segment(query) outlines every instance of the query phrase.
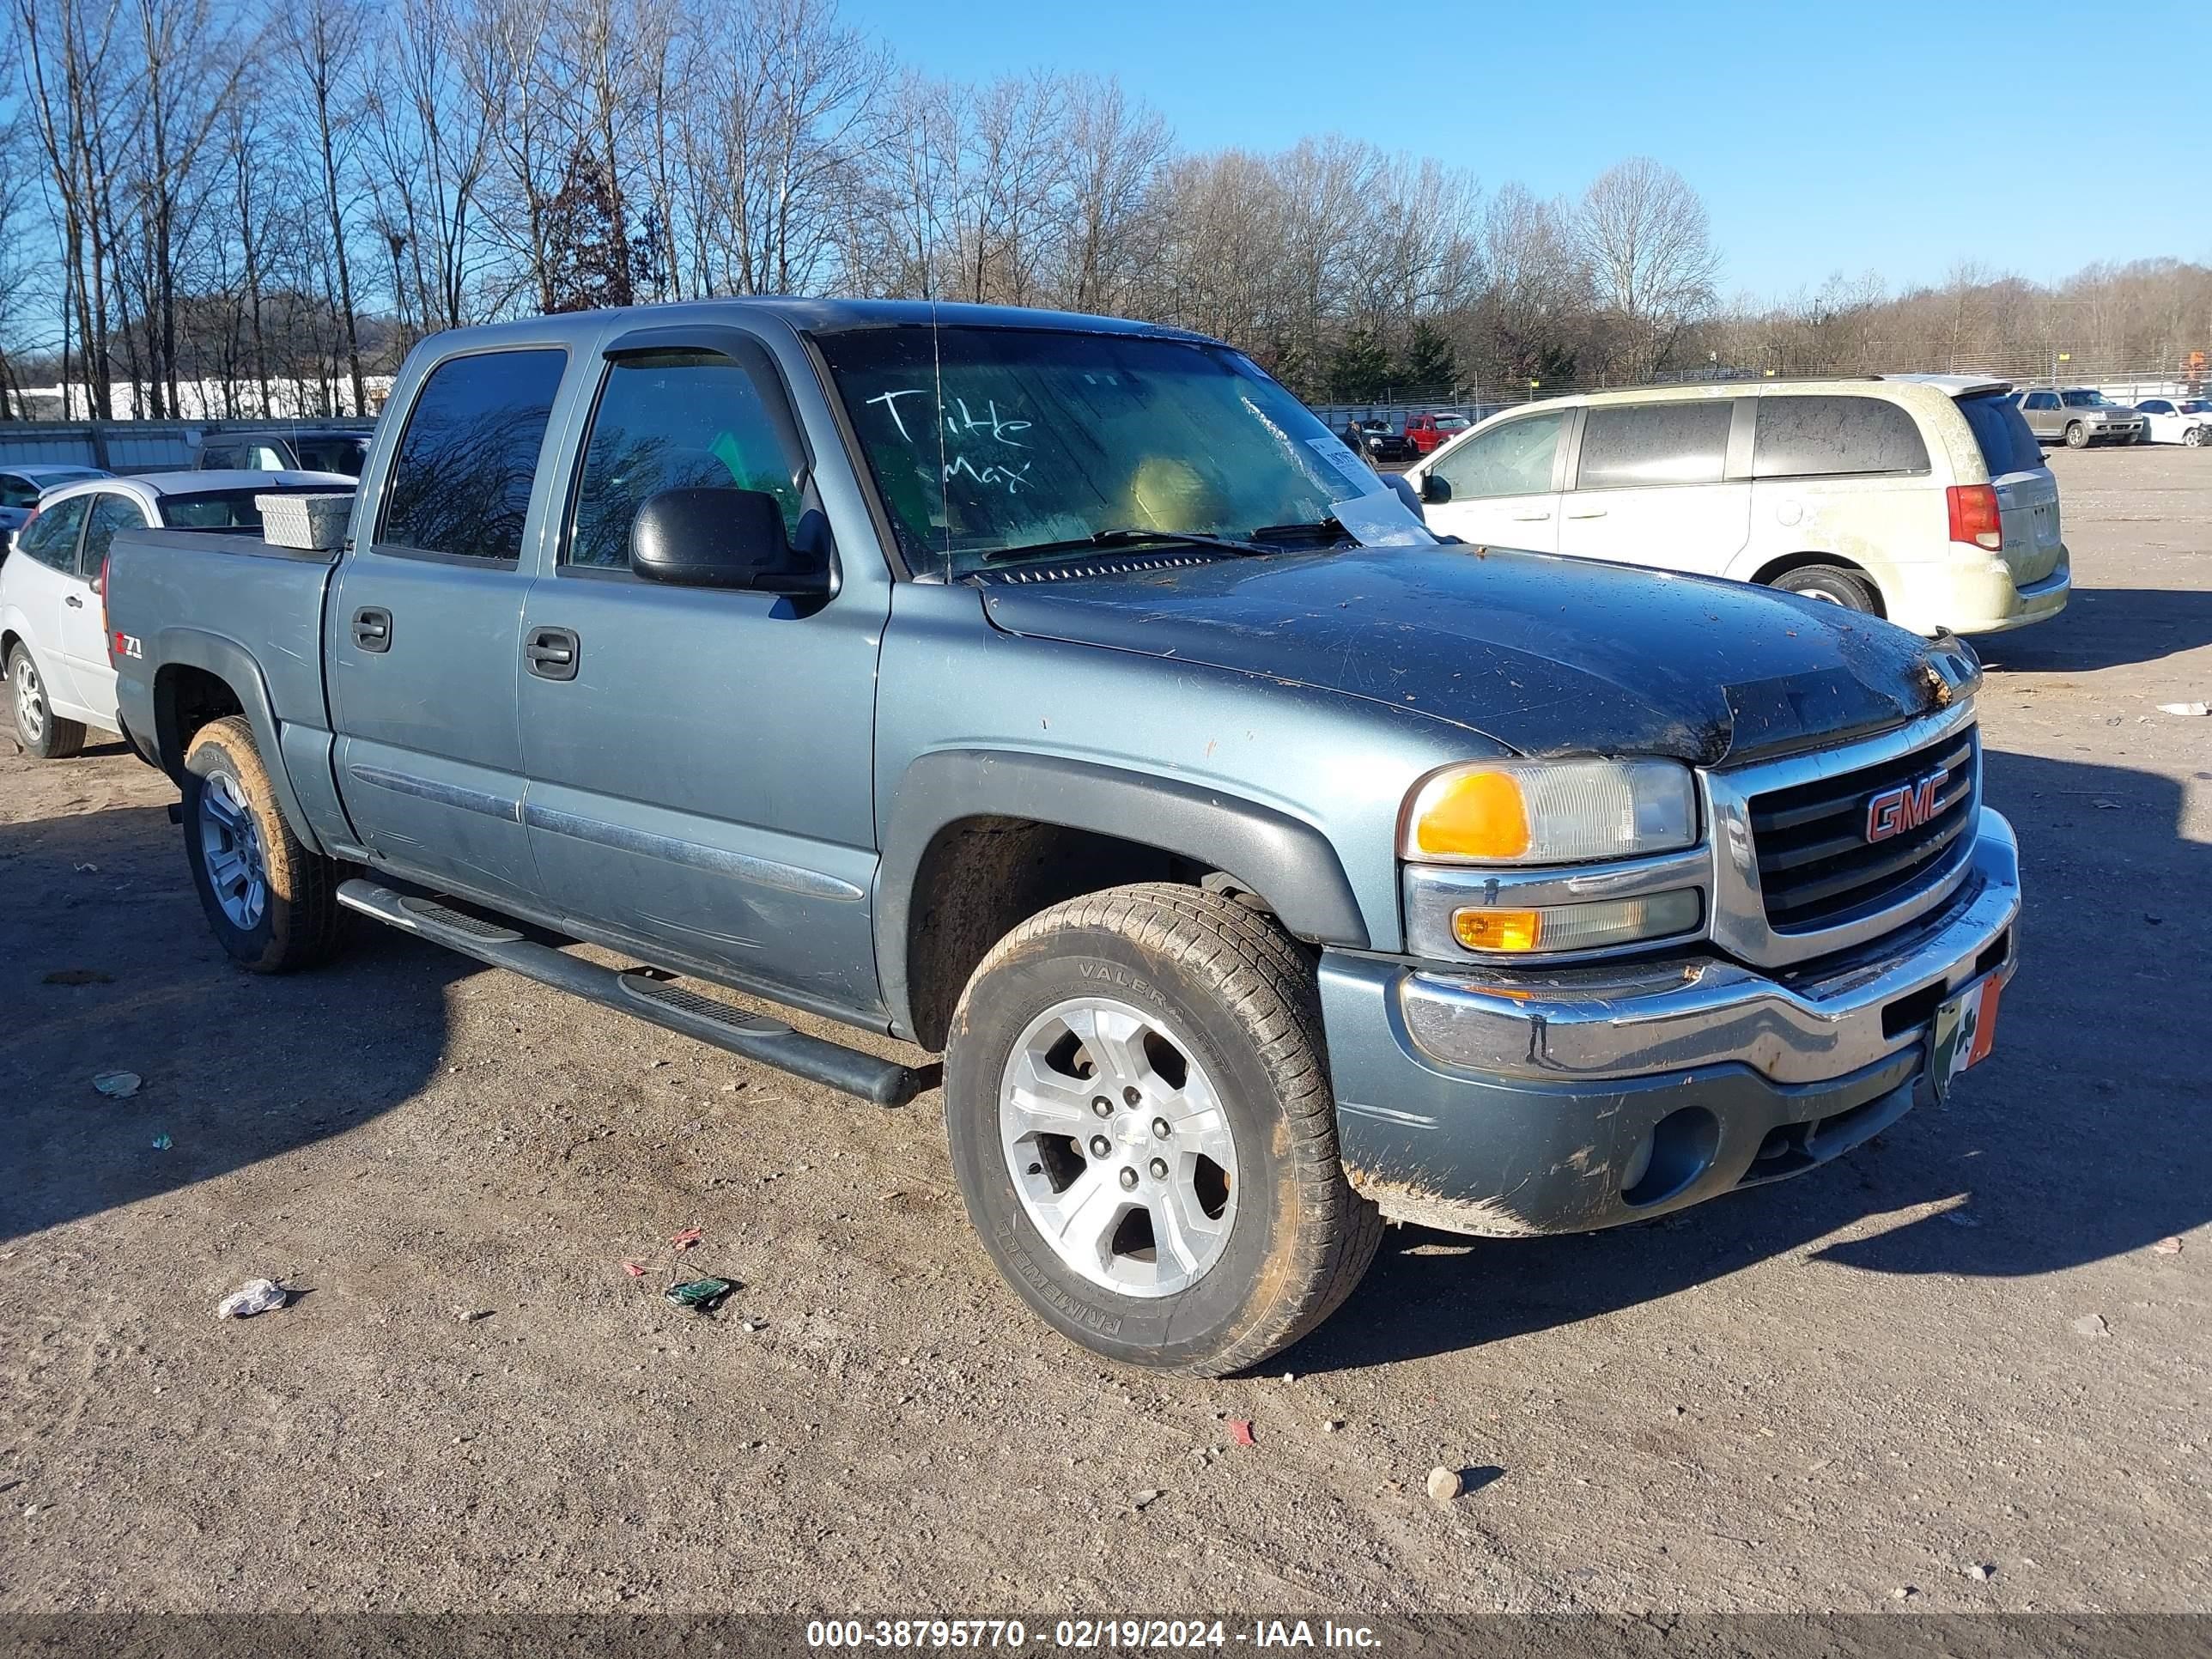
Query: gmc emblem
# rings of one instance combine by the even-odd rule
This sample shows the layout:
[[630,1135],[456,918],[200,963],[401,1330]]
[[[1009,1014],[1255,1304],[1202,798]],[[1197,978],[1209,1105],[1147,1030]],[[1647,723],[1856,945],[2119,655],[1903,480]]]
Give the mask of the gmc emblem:
[[1950,775],[1948,768],[1939,769],[1917,781],[1878,793],[1869,799],[1864,840],[1874,844],[1919,827],[1934,818],[1942,808],[1938,795]]

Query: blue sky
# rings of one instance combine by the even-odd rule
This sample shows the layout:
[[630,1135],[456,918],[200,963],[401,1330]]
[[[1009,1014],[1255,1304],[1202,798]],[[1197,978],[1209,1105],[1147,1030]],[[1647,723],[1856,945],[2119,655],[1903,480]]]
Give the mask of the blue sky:
[[[888,39],[905,62],[941,76],[978,80],[1039,67],[1111,74],[1168,117],[1184,146],[1275,148],[1331,130],[1472,168],[1488,187],[1516,178],[1542,195],[1575,191],[1613,160],[1644,152],[1679,169],[1706,199],[1726,261],[1722,289],[1769,298],[1871,267],[1896,287],[1940,278],[1960,258],[2043,281],[2092,261],[2168,254],[2212,263],[2212,7],[2165,0],[1823,3],[1438,3],[1381,6],[1354,0],[962,0],[925,7],[909,0],[844,0],[844,16]],[[2073,135],[2100,123],[2110,138],[2082,144]]]

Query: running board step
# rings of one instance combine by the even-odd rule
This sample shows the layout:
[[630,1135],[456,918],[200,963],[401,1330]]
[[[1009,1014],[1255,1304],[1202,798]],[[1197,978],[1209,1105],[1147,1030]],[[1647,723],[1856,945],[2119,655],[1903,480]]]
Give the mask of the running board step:
[[608,969],[529,939],[512,928],[419,896],[400,894],[372,881],[357,878],[341,883],[336,896],[349,908],[484,962],[768,1066],[773,1066],[886,1108],[903,1105],[921,1091],[924,1081],[914,1069],[793,1030],[776,1019],[743,1012],[684,988],[655,969]]

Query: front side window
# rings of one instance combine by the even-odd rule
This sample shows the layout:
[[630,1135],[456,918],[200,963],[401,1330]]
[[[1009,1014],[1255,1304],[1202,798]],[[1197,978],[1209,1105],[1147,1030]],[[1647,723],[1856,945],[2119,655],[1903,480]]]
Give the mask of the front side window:
[[1455,501],[1547,493],[1551,490],[1555,453],[1566,418],[1565,410],[1519,417],[1465,441],[1442,456],[1432,466],[1431,476],[1443,478]]
[[1802,476],[1927,472],[1928,452],[1912,416],[1901,406],[1876,398],[1854,396],[1781,396],[1758,399],[1753,473],[1758,479]]
[[489,561],[517,562],[541,451],[567,359],[558,348],[482,353],[450,359],[433,369],[416,398],[392,467],[378,545]]
[[593,420],[578,486],[573,530],[562,559],[566,565],[593,568],[627,568],[630,528],[641,505],[654,494],[682,487],[735,488],[772,494],[782,507],[787,533],[796,533],[801,503],[795,480],[803,471],[804,458],[787,452],[763,404],[763,391],[747,369],[725,356],[680,350],[618,361],[611,366]]
[[135,500],[115,492],[101,492],[97,495],[89,517],[79,563],[79,572],[88,579],[98,574],[115,535],[120,531],[146,528],[149,523],[143,510]]
[[1248,539],[1269,531],[1286,543],[1331,537],[1340,518],[1358,536],[1429,539],[1387,486],[1294,398],[1241,355],[1225,347],[1170,337],[1044,330],[922,325],[850,330],[818,337],[911,568],[959,575],[998,561],[1060,556],[1098,536],[1198,534]]
[[2174,412],[2173,406],[2166,401],[2159,399],[2153,399],[2143,403],[2138,406],[2141,412],[2150,414],[2166,415]]
[[70,497],[50,508],[42,511],[16,538],[15,550],[54,569],[74,572],[77,539],[93,498],[88,495]]
[[1732,399],[1593,407],[1586,413],[1577,487],[1583,489],[1712,483],[1723,479],[1733,409]]

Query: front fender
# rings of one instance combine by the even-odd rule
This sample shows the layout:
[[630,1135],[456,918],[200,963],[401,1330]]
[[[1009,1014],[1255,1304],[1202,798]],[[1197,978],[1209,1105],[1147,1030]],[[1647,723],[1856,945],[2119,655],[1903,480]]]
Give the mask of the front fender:
[[1001,817],[1112,836],[1218,869],[1267,901],[1288,932],[1305,939],[1354,949],[1368,948],[1370,937],[1350,881],[1330,840],[1316,826],[1214,787],[1075,759],[1013,750],[962,749],[928,752],[915,760],[896,786],[883,842],[875,904],[879,976],[887,1004],[902,1028],[911,1030],[908,942],[916,879],[929,847],[941,830],[966,818]]
[[258,665],[245,647],[234,641],[197,629],[171,627],[147,643],[148,654],[157,665],[154,673],[154,741],[161,769],[181,785],[187,735],[180,730],[174,692],[163,690],[162,678],[171,667],[196,667],[214,676],[230,687],[243,708],[281,808],[295,835],[313,852],[325,853],[298,797],[287,769],[279,726],[267,687]]

